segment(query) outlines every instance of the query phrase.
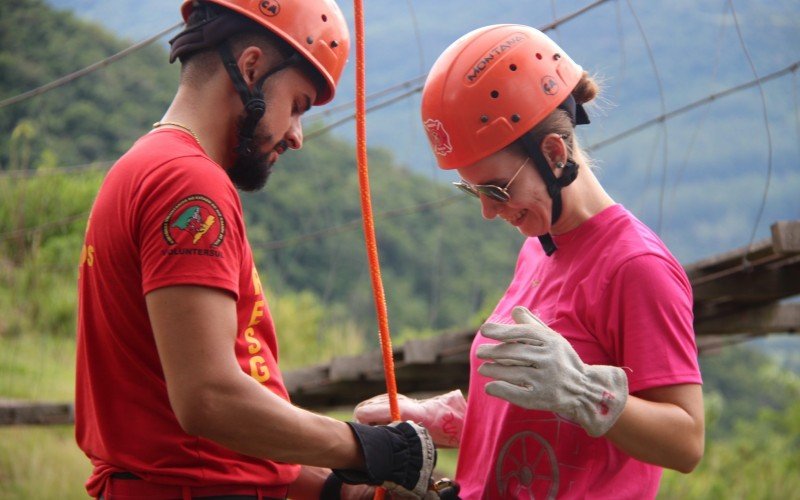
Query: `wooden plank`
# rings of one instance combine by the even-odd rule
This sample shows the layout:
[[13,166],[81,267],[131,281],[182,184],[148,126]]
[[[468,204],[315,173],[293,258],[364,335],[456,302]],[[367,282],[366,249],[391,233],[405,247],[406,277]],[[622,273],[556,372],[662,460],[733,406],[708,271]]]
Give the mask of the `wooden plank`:
[[754,304],[783,299],[800,293],[800,257],[794,257],[780,263],[738,272],[703,282],[694,279],[692,285],[695,302],[713,301],[718,303],[735,301]]
[[333,359],[330,364],[330,369],[329,378],[331,382],[366,380],[373,378],[377,375],[383,378],[383,366],[382,355],[380,351],[373,351],[362,355],[338,357]]
[[772,237],[774,250],[778,253],[786,254],[795,253],[800,253],[800,221],[796,220],[794,221],[781,221],[774,223],[771,227]]
[[452,355],[453,348],[458,348],[466,342],[471,342],[475,329],[470,330],[444,334],[436,337],[424,339],[417,339],[406,342],[402,347],[402,358],[403,362],[421,364],[439,362]]
[[772,239],[764,239],[753,244],[752,247],[742,247],[732,250],[720,253],[710,257],[699,260],[684,266],[684,268],[688,276],[692,281],[703,276],[718,272],[740,265],[746,255],[749,261],[757,261],[774,254],[774,249]]
[[292,393],[304,387],[318,385],[328,381],[329,377],[329,369],[328,365],[314,365],[293,370],[284,374],[284,383],[288,392]]
[[793,220],[789,221],[779,221],[771,224],[771,237],[754,243],[753,245],[742,247],[715,255],[684,266],[686,273],[693,282],[699,278],[731,270],[748,272],[752,271],[751,266],[756,265],[760,262],[767,263],[795,255],[800,254],[800,220]]
[[788,303],[780,304],[776,303],[756,308],[743,310],[720,317],[701,321],[695,323],[695,331],[697,335],[739,334],[743,333],[757,335],[773,333],[800,333],[800,303]]
[[74,424],[74,412],[73,405],[69,403],[58,403],[6,400],[0,400],[0,425],[43,425]]

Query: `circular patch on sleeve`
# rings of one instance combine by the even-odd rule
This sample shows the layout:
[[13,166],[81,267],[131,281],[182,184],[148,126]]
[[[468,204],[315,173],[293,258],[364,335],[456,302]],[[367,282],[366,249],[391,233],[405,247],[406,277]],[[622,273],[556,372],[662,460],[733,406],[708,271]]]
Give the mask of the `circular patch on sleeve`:
[[184,244],[190,244],[194,245],[205,244],[216,248],[222,243],[225,233],[225,220],[220,210],[214,201],[204,195],[196,194],[182,199],[173,206],[162,223],[162,232],[164,239],[169,245]]

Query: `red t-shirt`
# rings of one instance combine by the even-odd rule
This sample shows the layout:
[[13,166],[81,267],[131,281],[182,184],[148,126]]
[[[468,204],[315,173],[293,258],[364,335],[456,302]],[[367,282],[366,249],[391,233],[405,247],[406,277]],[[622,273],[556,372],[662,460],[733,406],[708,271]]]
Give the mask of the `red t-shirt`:
[[[247,240],[240,199],[224,170],[209,158],[188,133],[162,128],[143,137],[110,170],[97,196],[89,220],[80,264],[76,402],[76,441],[95,466],[86,486],[90,495],[99,496],[108,475],[116,471],[129,471],[151,482],[185,486],[241,484],[269,487],[265,492],[275,497],[285,496],[287,485],[297,477],[300,467],[241,455],[209,440],[184,433],[169,403],[166,385],[146,307],[145,295],[155,289],[175,285],[199,285],[222,289],[236,297],[238,328],[235,350],[241,369],[278,396],[289,400],[277,362],[278,352],[275,331]],[[192,342],[192,331],[174,332]]]
[[[613,205],[568,233],[553,237],[559,249],[549,258],[545,255],[537,238],[528,238],[521,249],[513,280],[488,322],[512,324],[511,309],[522,304],[567,339],[584,362],[591,365],[611,365],[625,367],[631,393],[660,386],[701,383],[694,337],[691,288],[683,269],[655,234],[621,206]],[[474,355],[479,345],[497,342],[477,334],[472,346],[469,395],[456,475],[463,499],[643,499],[656,497],[662,468],[636,460],[619,450],[608,439],[590,437],[582,427],[555,413],[525,409],[486,394],[483,387],[491,380],[476,371],[483,362]]]

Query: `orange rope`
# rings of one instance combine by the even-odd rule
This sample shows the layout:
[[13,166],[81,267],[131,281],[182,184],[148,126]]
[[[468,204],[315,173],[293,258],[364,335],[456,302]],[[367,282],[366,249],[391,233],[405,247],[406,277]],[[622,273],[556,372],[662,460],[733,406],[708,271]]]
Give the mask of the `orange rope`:
[[[364,16],[362,0],[354,0],[356,43],[356,124],[357,156],[361,204],[364,230],[368,260],[379,329],[379,336],[383,358],[384,370],[392,420],[401,420],[397,397],[397,391],[387,310],[379,263],[370,193],[366,136],[366,93]],[[384,499],[384,491],[379,488],[375,494],[375,499]]]
[[371,202],[368,169],[366,134],[366,105],[364,16],[362,0],[354,0],[355,6],[356,40],[356,116],[357,156],[362,211],[367,252],[374,297],[376,308],[387,389],[390,403],[390,412],[393,420],[400,420],[400,413],[397,401],[397,392],[386,304],[380,269]]

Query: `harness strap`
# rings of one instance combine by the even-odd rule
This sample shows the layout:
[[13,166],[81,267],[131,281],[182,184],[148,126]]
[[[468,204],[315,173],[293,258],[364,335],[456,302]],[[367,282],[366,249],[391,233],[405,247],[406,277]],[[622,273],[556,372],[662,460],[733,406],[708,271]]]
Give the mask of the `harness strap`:
[[[552,200],[551,225],[554,225],[561,215],[563,208],[561,190],[573,182],[577,178],[579,166],[569,157],[564,166],[560,177],[555,176],[541,151],[541,145],[534,141],[533,135],[529,132],[520,138],[526,153],[532,158],[537,169],[545,184],[548,194]],[[552,255],[557,248],[550,233],[538,236],[547,255]]]

